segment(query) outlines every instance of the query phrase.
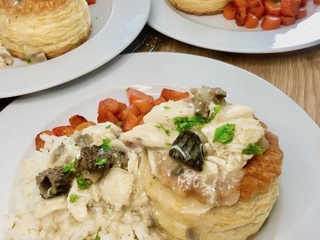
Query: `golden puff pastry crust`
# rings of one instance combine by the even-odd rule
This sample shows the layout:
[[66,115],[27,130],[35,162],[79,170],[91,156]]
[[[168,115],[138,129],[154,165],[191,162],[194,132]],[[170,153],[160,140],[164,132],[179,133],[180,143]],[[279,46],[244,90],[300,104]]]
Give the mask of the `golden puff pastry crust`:
[[0,0],[0,38],[8,51],[11,55],[25,60],[38,53],[44,53],[48,59],[57,57],[77,47],[87,40],[91,31],[91,19],[88,5],[85,0]]
[[216,14],[222,12],[223,7],[227,5],[231,0],[168,0],[169,3],[175,8],[180,11],[182,11],[189,14],[198,15],[211,15]]
[[[209,239],[230,240],[245,240],[257,233],[269,215],[279,194],[279,176],[281,172],[283,153],[278,144],[278,137],[265,128],[265,137],[269,144],[268,148],[262,155],[256,156],[249,161],[244,168],[244,173],[239,190],[240,194],[239,200],[235,204],[229,205],[224,205],[212,207],[198,201],[191,196],[187,197],[181,196],[173,192],[171,188],[162,184],[159,180],[151,174],[150,166],[146,156],[142,157],[142,162],[139,170],[140,178],[147,194],[153,202],[153,216],[157,224],[167,232],[170,239],[198,239],[205,240]],[[192,211],[188,211],[184,206],[189,206]]]

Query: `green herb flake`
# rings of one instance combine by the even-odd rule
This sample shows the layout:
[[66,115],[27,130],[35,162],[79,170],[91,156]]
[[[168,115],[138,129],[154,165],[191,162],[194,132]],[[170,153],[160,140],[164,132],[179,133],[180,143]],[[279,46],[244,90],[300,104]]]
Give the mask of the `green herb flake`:
[[215,117],[221,110],[223,106],[221,105],[216,105],[213,110],[212,114],[211,114],[210,118],[212,121]]
[[205,117],[198,115],[197,115],[190,117],[175,117],[173,120],[177,127],[178,132],[181,133],[187,130],[189,130],[193,128],[193,127],[200,128],[200,129],[206,124],[212,121],[218,113],[222,108],[222,105],[216,105],[213,110],[209,118],[205,118]]
[[234,138],[235,124],[230,124],[228,123],[219,127],[215,130],[214,138],[213,142],[217,142],[216,141],[221,143],[224,144],[230,143],[233,139]]
[[96,161],[96,165],[100,166],[106,163],[107,161],[107,159],[103,158],[97,158]]
[[99,231],[98,231],[94,239],[95,240],[101,240],[100,236],[99,235]]
[[28,64],[32,64],[31,60],[30,59],[26,59],[25,62]]
[[177,125],[177,129],[179,133],[181,133],[194,127],[202,128],[204,124],[209,122],[210,121],[209,118],[205,118],[197,115],[198,116],[188,117],[176,117],[173,119],[175,124]]
[[169,110],[171,108],[167,106],[162,107],[166,110]]
[[104,139],[102,144],[101,147],[106,150],[111,150],[111,145],[110,147],[111,139],[107,138],[105,139]]
[[119,121],[116,125],[120,127],[123,125],[123,121]]
[[76,157],[73,162],[72,160],[72,162],[68,164],[63,167],[63,171],[64,173],[69,172],[75,172],[76,170],[76,168],[75,167],[78,160]]
[[79,196],[75,194],[71,194],[69,198],[69,200],[71,203],[75,203],[79,198]]
[[111,128],[111,124],[108,125],[104,128],[109,129]]
[[77,179],[78,188],[81,190],[83,190],[87,189],[91,186],[90,185],[83,177],[80,177],[78,178]]
[[170,130],[166,129],[163,125],[164,124],[160,124],[156,126],[158,129],[162,129],[168,137],[169,135],[170,137]]
[[242,150],[242,154],[248,155],[252,155],[252,154],[256,155],[260,155],[262,154],[264,150],[259,146],[255,144],[250,143],[246,148]]

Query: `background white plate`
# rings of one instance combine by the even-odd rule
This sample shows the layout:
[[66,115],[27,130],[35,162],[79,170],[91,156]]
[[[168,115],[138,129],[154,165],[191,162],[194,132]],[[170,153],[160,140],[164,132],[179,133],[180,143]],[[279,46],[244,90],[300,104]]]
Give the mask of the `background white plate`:
[[0,98],[15,96],[34,92],[52,87],[75,79],[99,67],[113,58],[124,50],[138,35],[147,21],[150,10],[150,0],[97,0],[96,4],[90,5],[90,9],[92,22],[92,31],[90,39],[77,48],[61,56],[51,60],[37,64],[29,65],[16,58],[14,66],[7,68],[0,68]]
[[[78,80],[50,89],[18,98],[0,113],[0,144],[1,148],[0,163],[0,189],[1,195],[0,216],[4,215],[9,209],[9,199],[12,183],[18,178],[17,173],[22,159],[33,153],[35,135],[43,130],[52,128],[56,126],[68,124],[68,118],[75,114],[81,114],[89,120],[96,120],[99,101],[110,96],[124,102],[126,98],[126,87],[134,85],[139,89],[154,95],[159,94],[163,86],[178,88],[200,87],[204,85],[215,87],[221,87],[228,92],[227,100],[230,102],[244,104],[252,107],[256,110],[255,114],[268,125],[270,130],[277,134],[280,140],[280,145],[285,155],[280,185],[280,195],[268,220],[255,240],[284,240],[319,239],[320,200],[320,130],[313,120],[294,102],[282,92],[264,80],[246,71],[225,63],[205,58],[195,56],[170,53],[137,53],[119,56],[100,68],[82,77]],[[2,227],[3,222],[1,217],[0,223]]]
[[307,5],[308,14],[307,17],[297,21],[297,23],[291,26],[281,26],[279,29],[268,31],[263,30],[259,27],[255,29],[247,29],[243,27],[238,27],[233,19],[229,21],[224,18],[222,14],[211,16],[197,16],[186,14],[176,10],[165,0],[151,0],[151,10],[148,23],[151,27],[164,34],[175,39],[192,45],[209,49],[229,52],[244,53],[266,53],[283,52],[300,49],[316,45],[320,43],[320,5],[313,4],[313,0],[308,0]]

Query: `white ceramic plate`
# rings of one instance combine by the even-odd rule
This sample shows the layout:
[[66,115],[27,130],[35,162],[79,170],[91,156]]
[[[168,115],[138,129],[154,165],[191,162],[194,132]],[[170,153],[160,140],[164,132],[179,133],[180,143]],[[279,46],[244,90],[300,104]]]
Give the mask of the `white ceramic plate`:
[[[124,102],[126,98],[125,88],[135,85],[139,89],[153,95],[159,94],[163,86],[181,89],[204,86],[221,87],[228,92],[227,100],[231,102],[245,104],[252,107],[256,110],[255,114],[267,124],[270,130],[278,135],[285,156],[280,185],[280,195],[268,220],[255,240],[285,240],[317,239],[320,235],[320,229],[318,225],[320,217],[320,160],[320,130],[313,120],[294,102],[282,92],[264,80],[246,71],[225,63],[195,56],[170,53],[137,53],[119,56],[100,68],[82,77],[77,81],[73,81],[57,87],[18,98],[0,113],[0,144],[1,148],[0,163],[0,188],[2,203],[0,207],[0,213],[1,217],[8,211],[10,192],[22,159],[30,155],[34,147],[34,139],[37,133],[45,129],[50,129],[56,126],[68,124],[68,118],[75,114],[83,115],[89,120],[96,120],[99,101],[110,96]],[[4,225],[0,218],[0,226]]]
[[309,47],[320,43],[320,5],[313,5],[313,0],[308,0],[307,5],[308,14],[306,18],[300,20],[294,25],[285,27],[283,26],[276,30],[267,31],[263,30],[259,27],[255,29],[247,29],[243,27],[238,27],[233,20],[228,21],[220,14],[212,16],[197,16],[186,14],[176,10],[165,0],[151,0],[151,10],[148,22],[150,26],[162,33],[177,40],[196,46],[213,50],[217,50],[229,52],[244,53],[269,53],[290,51]]
[[29,65],[19,59],[15,59],[15,64],[9,68],[0,68],[0,98],[22,95],[53,87],[75,79],[99,67],[113,58],[124,50],[138,35],[147,21],[150,10],[150,0],[97,0],[96,4],[90,5],[90,9],[92,21],[92,32],[88,41],[77,48],[61,56],[51,60],[37,64]]

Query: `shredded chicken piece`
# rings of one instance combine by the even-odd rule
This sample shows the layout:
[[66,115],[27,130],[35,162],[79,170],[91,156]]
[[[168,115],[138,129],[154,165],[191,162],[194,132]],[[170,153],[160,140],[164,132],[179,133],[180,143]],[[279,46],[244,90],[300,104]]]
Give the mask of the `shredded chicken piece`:
[[0,40],[0,67],[10,66],[13,65],[13,57],[6,51],[5,47],[2,46],[2,42]]

